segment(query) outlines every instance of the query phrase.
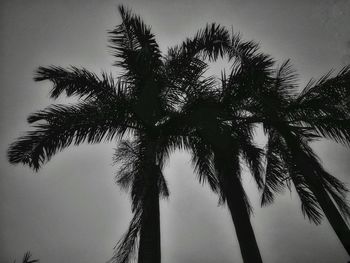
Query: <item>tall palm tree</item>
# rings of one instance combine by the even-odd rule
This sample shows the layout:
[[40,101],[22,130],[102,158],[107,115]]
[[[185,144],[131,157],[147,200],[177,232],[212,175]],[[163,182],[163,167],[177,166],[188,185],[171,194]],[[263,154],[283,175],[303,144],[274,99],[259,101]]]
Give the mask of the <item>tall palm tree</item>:
[[180,63],[179,68],[192,68],[191,74],[181,74],[182,78],[180,89],[182,101],[178,104],[182,105],[179,115],[182,123],[187,127],[185,143],[185,147],[192,152],[192,159],[197,173],[201,182],[207,181],[214,192],[219,193],[221,203],[227,203],[235,228],[244,262],[262,262],[261,257],[249,216],[251,211],[248,199],[241,184],[241,177],[240,156],[247,163],[259,186],[262,187],[262,168],[261,163],[262,151],[253,144],[252,140],[253,134],[252,125],[246,125],[240,121],[224,122],[233,113],[238,117],[243,111],[239,97],[232,99],[227,82],[223,79],[222,86],[218,88],[213,77],[205,78],[203,75],[208,66],[202,59],[216,60],[220,56],[226,55],[234,43],[235,47],[235,57],[241,57],[247,47],[252,48],[251,43],[241,42],[239,36],[235,35],[230,39],[227,29],[222,29],[221,49],[214,50],[206,49],[198,51],[198,46],[201,46],[210,39],[205,30],[200,31],[193,39],[188,39],[180,46],[169,51],[173,59],[171,63]]
[[[234,57],[238,55],[240,61],[233,65],[233,69],[227,83],[233,87],[238,83],[240,88],[233,93],[231,99],[241,100],[245,105],[243,109],[244,114],[243,123],[261,123],[269,138],[267,157],[266,178],[263,195],[262,204],[268,203],[271,199],[273,190],[279,191],[281,185],[287,184],[289,179],[294,185],[302,203],[302,210],[314,223],[319,223],[322,216],[323,211],[346,250],[350,255],[350,230],[343,217],[349,217],[349,207],[346,201],[346,194],[347,190],[343,183],[325,171],[312,150],[308,145],[311,141],[320,138],[328,138],[349,145],[350,139],[350,109],[349,105],[350,91],[350,70],[349,66],[340,71],[334,78],[328,73],[318,81],[311,81],[301,93],[297,93],[296,75],[289,61],[284,62],[279,69],[275,70],[273,61],[269,56],[259,52],[259,47],[252,42],[243,45],[243,52],[236,52],[238,42],[235,42],[229,56]],[[237,115],[233,115],[231,120],[237,119]]]
[[[230,212],[232,220],[234,224],[242,256],[244,262],[262,262],[261,256],[250,220],[250,215],[252,210],[245,192],[241,183],[241,172],[240,159],[242,158],[248,165],[257,180],[259,186],[261,183],[261,160],[262,152],[249,140],[247,140],[247,133],[235,134],[234,127],[224,127],[217,125],[217,127],[224,128],[208,134],[207,131],[200,130],[204,127],[198,126],[198,132],[197,136],[201,139],[189,139],[188,148],[191,149],[194,164],[199,175],[199,179],[203,181],[206,180],[210,183],[212,189],[219,194],[221,203],[226,203]],[[215,137],[216,141],[212,141],[213,137]],[[238,126],[237,130],[242,128]]]
[[[273,104],[271,111],[263,113],[271,119],[264,118],[264,126],[269,138],[267,154],[267,175],[262,204],[273,202],[273,192],[281,190],[289,180],[293,183],[302,202],[303,211],[315,224],[320,223],[323,211],[344,247],[350,256],[350,230],[344,218],[349,218],[350,210],[346,200],[347,189],[343,183],[324,170],[317,157],[310,147],[308,143],[323,137],[349,145],[350,139],[350,113],[349,109],[350,87],[350,68],[346,67],[335,76],[327,74],[318,81],[312,81],[300,92],[296,92],[295,74],[288,61],[283,64],[278,72],[275,85],[258,95],[261,104],[268,104],[267,97],[271,100],[278,98],[283,104]],[[266,109],[266,106],[261,106]]]
[[311,141],[321,138],[328,138],[349,145],[350,139],[349,133],[350,121],[349,101],[350,73],[349,67],[345,67],[337,76],[331,78],[331,74],[327,74],[318,81],[311,81],[301,93],[297,93],[296,75],[289,61],[284,62],[279,69],[273,70],[272,65],[256,58],[253,52],[240,61],[246,65],[245,79],[251,79],[251,84],[245,86],[244,97],[248,104],[246,110],[250,115],[246,121],[253,123],[261,123],[269,138],[267,153],[266,179],[263,193],[262,204],[270,203],[273,199],[273,191],[278,191],[291,181],[295,187],[302,203],[302,210],[314,223],[319,223],[322,216],[323,211],[348,253],[350,254],[350,230],[343,217],[348,217],[350,212],[346,199],[347,190],[343,183],[325,171],[317,159],[316,155],[308,145]]
[[[267,203],[273,190],[280,190],[278,186],[286,184],[289,178],[295,187],[302,203],[302,210],[314,223],[319,223],[322,216],[323,211],[344,247],[350,255],[350,230],[344,218],[348,218],[350,214],[350,209],[346,201],[346,195],[347,189],[343,183],[325,171],[312,150],[308,145],[311,141],[320,138],[328,138],[350,146],[350,66],[345,67],[333,78],[329,72],[318,81],[311,81],[299,95],[297,89],[295,72],[287,60],[277,71],[273,68],[275,63],[269,56],[259,52],[259,47],[252,42],[240,43],[238,36],[235,41],[233,40],[228,53],[230,59],[237,58],[233,64],[231,74],[224,84],[225,88],[229,94],[223,104],[229,106],[224,113],[232,114],[231,118],[226,119],[224,114],[222,119],[226,121],[237,121],[247,124],[261,123],[270,138],[283,137],[270,142],[271,149],[268,153],[267,173],[263,196],[263,204]],[[235,113],[236,108],[230,102],[238,102],[241,101],[240,116]],[[275,145],[282,142],[282,145]]]
[[[68,97],[75,97],[79,100],[75,104],[65,105],[53,105],[29,116],[28,121],[35,129],[11,144],[8,151],[8,159],[13,164],[22,163],[37,170],[55,154],[72,144],[77,145],[85,142],[90,143],[119,140],[123,138],[133,138],[131,142],[123,140],[115,155],[115,160],[122,163],[118,182],[125,187],[130,186],[133,216],[130,226],[123,239],[119,242],[111,262],[128,262],[132,256],[138,241],[138,263],[161,262],[160,239],[159,196],[167,196],[168,191],[161,171],[165,160],[173,149],[182,145],[182,135],[185,130],[179,125],[174,126],[173,117],[176,113],[177,90],[178,80],[182,78],[168,58],[164,60],[149,26],[145,25],[141,18],[133,14],[122,6],[118,8],[123,22],[110,32],[110,46],[114,51],[114,55],[117,59],[115,65],[123,70],[123,75],[116,79],[111,74],[103,73],[101,77],[83,68],[39,67],[35,77],[36,81],[50,80],[53,85],[49,96],[54,99],[64,94]],[[204,43],[198,48],[215,50],[222,44],[215,42],[220,36],[220,28],[208,25],[206,33],[211,34],[210,40]]]
[[[78,102],[72,105],[53,105],[29,116],[28,122],[34,125],[35,130],[20,138],[9,147],[8,154],[10,163],[23,163],[37,170],[56,153],[73,144],[78,145],[84,142],[93,143],[98,143],[103,140],[110,141],[120,138],[129,133],[133,135],[141,146],[143,152],[139,156],[143,169],[139,171],[143,183],[135,183],[132,193],[133,211],[141,222],[138,258],[138,262],[160,262],[159,184],[159,156],[165,151],[167,147],[160,149],[158,143],[160,134],[158,127],[161,120],[166,117],[170,107],[167,103],[164,93],[167,86],[164,75],[164,69],[159,48],[149,27],[144,24],[140,17],[134,15],[120,5],[119,10],[123,22],[110,32],[110,39],[111,47],[117,60],[115,65],[123,69],[124,73],[117,81],[109,74],[103,73],[101,77],[84,69],[74,67],[67,69],[59,67],[40,67],[36,74],[35,81],[49,80],[54,84],[49,96],[54,99],[65,93],[68,97],[73,96],[78,97]],[[117,258],[122,261],[127,260],[122,257]]]
[[[238,130],[246,125],[252,125],[256,123],[262,123],[269,136],[267,155],[267,164],[262,203],[265,204],[273,200],[273,191],[279,191],[282,185],[288,184],[292,180],[302,203],[302,210],[314,223],[319,223],[322,215],[320,208],[322,209],[347,251],[349,252],[349,242],[350,234],[349,229],[341,214],[346,217],[349,215],[349,208],[345,200],[347,189],[340,181],[325,171],[307,143],[318,137],[326,137],[342,142],[349,143],[349,68],[345,68],[334,79],[327,75],[314,85],[310,84],[300,96],[295,97],[295,73],[287,60],[278,71],[273,70],[274,62],[269,56],[259,52],[259,47],[253,42],[241,42],[239,36],[235,34],[229,46],[224,46],[223,53],[227,53],[230,59],[235,59],[231,73],[227,79],[224,73],[221,89],[215,89],[202,85],[201,90],[214,90],[210,96],[211,101],[194,106],[196,113],[190,122],[198,125],[202,116],[206,124],[201,123],[197,128],[197,137],[206,137],[203,141],[191,145],[197,170],[205,175],[214,191],[224,191],[229,182],[222,179],[229,177],[231,167],[231,177],[238,168],[233,154],[235,147],[233,142],[235,137],[240,141],[248,136],[239,137],[232,135],[232,131],[222,133],[224,129],[222,124],[233,127]],[[254,236],[254,232],[250,231],[245,236],[250,236],[251,243],[242,238],[240,243],[242,255],[245,262],[256,262],[261,261]],[[256,244],[249,249],[257,253],[244,253],[244,246],[248,244]],[[224,195],[229,195],[231,191],[240,192],[231,185]],[[185,52],[194,48],[185,47],[192,44],[188,40],[184,45]],[[187,101],[191,101],[191,94],[186,90]],[[262,181],[256,176],[259,188]],[[245,217],[245,224],[248,225],[249,217]],[[226,169],[227,177],[221,176]],[[217,173],[216,177],[212,173],[213,168]],[[232,206],[226,200],[231,211]],[[199,41],[192,41],[193,46]],[[214,100],[221,95],[222,99]],[[278,135],[284,138],[275,139]],[[205,149],[204,144],[210,145]],[[225,141],[219,147],[221,141]],[[283,142],[281,146],[277,144]]]

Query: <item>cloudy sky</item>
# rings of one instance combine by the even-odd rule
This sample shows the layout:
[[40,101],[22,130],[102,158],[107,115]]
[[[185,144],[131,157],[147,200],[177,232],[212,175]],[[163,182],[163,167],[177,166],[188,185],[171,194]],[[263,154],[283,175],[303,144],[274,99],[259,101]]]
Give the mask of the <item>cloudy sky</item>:
[[[90,145],[72,147],[57,155],[36,174],[27,167],[9,165],[6,159],[6,149],[13,140],[27,130],[26,119],[29,113],[51,104],[48,98],[49,83],[33,83],[33,71],[40,65],[83,66],[98,73],[102,70],[117,71],[111,66],[113,59],[107,47],[107,31],[120,22],[116,6],[124,2],[114,1],[77,1],[3,0],[0,4],[0,75],[1,85],[0,108],[0,262],[12,262],[28,250],[43,262],[104,262],[110,258],[115,244],[127,228],[131,216],[128,195],[114,184],[114,168],[111,164],[114,144]],[[250,1],[236,0],[206,1],[166,0],[130,1],[126,3],[149,24],[156,35],[162,50],[192,35],[208,22],[218,22],[242,33],[245,39],[253,39],[261,43],[263,50],[279,60],[290,58],[300,75],[301,86],[311,77],[317,78],[332,68],[336,70],[350,62],[350,0],[277,1]],[[199,185],[189,163],[189,156],[181,151],[173,155],[165,171],[171,193],[170,199],[161,203],[162,258],[165,263],[189,262],[194,263],[220,262],[225,263],[242,262],[232,223],[226,208],[217,206],[217,197],[205,186]],[[349,258],[326,220],[319,226],[311,225],[301,214],[299,201],[294,192],[281,195],[271,207],[259,208],[259,195],[248,173],[244,178],[245,187],[255,208],[252,221],[264,262],[346,262]],[[349,184],[350,150],[330,142],[320,142],[314,146],[329,171]]]

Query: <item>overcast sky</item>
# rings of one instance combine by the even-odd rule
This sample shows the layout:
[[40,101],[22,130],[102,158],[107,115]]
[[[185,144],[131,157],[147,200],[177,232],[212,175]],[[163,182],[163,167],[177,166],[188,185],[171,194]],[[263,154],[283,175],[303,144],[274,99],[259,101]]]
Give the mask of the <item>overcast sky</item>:
[[[48,99],[49,83],[33,83],[33,71],[40,65],[83,66],[97,73],[102,69],[113,72],[113,59],[107,46],[107,31],[121,21],[116,7],[121,1],[44,1],[34,0],[28,1],[2,0],[0,4],[0,78],[1,82],[0,121],[0,262],[12,262],[29,250],[43,262],[104,262],[110,258],[113,252],[113,247],[127,228],[131,215],[128,195],[114,184],[114,169],[111,164],[114,144],[86,145],[70,148],[58,154],[36,174],[27,167],[9,165],[6,159],[6,150],[9,144],[27,129],[26,118],[29,113],[43,108],[53,102]],[[191,36],[208,22],[217,22],[241,32],[245,39],[253,39],[260,42],[264,50],[279,60],[290,58],[300,75],[300,85],[312,77],[317,78],[332,68],[338,69],[350,62],[350,1],[345,0],[299,1],[232,1],[167,1],[129,1],[125,2],[151,26],[162,49],[181,42],[186,36]],[[165,170],[171,193],[170,199],[161,203],[162,260],[167,263],[187,262],[192,263],[204,263],[219,262],[223,263],[242,262],[232,223],[226,208],[217,206],[217,197],[205,186],[199,185],[192,171],[187,153],[176,152]],[[259,195],[249,174],[245,174],[244,184],[256,211],[252,220],[263,259],[267,262],[346,262],[349,258],[326,220],[319,226],[312,225],[301,214],[299,201],[294,192],[280,195],[272,206],[263,209],[259,207]],[[328,142],[322,142],[314,145],[328,170],[349,185],[350,149]]]

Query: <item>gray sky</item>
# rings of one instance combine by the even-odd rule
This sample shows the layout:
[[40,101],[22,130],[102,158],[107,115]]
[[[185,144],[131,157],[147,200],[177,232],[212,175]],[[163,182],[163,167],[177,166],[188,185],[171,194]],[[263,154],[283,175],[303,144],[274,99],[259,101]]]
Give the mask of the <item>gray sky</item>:
[[[120,22],[116,7],[119,1],[38,1],[3,0],[0,4],[0,61],[1,65],[0,132],[0,262],[13,262],[14,257],[20,259],[25,251],[29,250],[43,262],[105,262],[112,254],[114,245],[127,228],[131,216],[128,195],[113,184],[115,166],[111,167],[114,144],[90,145],[72,147],[57,155],[36,174],[26,167],[9,165],[6,160],[6,150],[10,142],[27,130],[26,117],[32,112],[50,104],[48,97],[49,83],[33,83],[33,72],[40,65],[83,66],[98,73],[103,69],[114,72],[113,59],[107,47],[107,31]],[[140,1],[126,1],[152,28],[162,49],[177,43],[194,33],[208,22],[217,22],[241,32],[245,39],[253,39],[260,42],[264,51],[280,60],[290,58],[300,74],[300,83],[305,83],[310,77],[319,77],[331,68],[338,69],[350,61],[350,2],[346,0],[298,1],[184,1]],[[188,154],[176,152],[165,171],[171,193],[170,199],[161,203],[162,261],[168,263],[188,262],[192,263],[231,262],[242,262],[232,223],[225,207],[218,207],[216,195],[198,184],[190,166]],[[261,209],[259,205],[259,197],[252,178],[247,174],[244,179],[245,187],[255,208],[252,220],[264,262],[345,262],[349,259],[326,220],[321,226],[315,226],[303,219],[296,194],[287,192],[279,197],[272,206]],[[314,146],[329,171],[349,184],[349,150],[340,145],[322,141]]]

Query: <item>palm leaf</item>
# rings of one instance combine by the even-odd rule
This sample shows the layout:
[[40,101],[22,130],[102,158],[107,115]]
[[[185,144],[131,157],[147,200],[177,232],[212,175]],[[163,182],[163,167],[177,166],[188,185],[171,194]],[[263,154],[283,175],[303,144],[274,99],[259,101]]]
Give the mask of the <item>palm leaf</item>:
[[263,167],[262,165],[263,151],[252,142],[252,138],[250,134],[246,132],[245,132],[239,136],[238,139],[239,146],[241,154],[252,174],[256,182],[259,189],[263,189]]
[[141,228],[141,223],[142,215],[143,211],[140,205],[135,211],[132,219],[129,225],[129,227],[127,231],[117,244],[114,249],[115,249],[115,251],[114,255],[111,260],[107,261],[110,263],[125,263],[129,262],[136,256],[137,246]]
[[8,156],[10,163],[22,163],[28,165],[36,170],[44,163],[50,160],[55,153],[62,150],[72,144],[78,145],[84,142],[93,143],[98,143],[104,140],[110,141],[116,136],[121,136],[129,129],[126,116],[122,109],[120,113],[116,108],[112,108],[107,105],[87,103],[82,103],[75,105],[55,105],[31,115],[28,119],[29,123],[36,123],[33,131],[30,131],[9,146]]
[[204,60],[207,58],[211,61],[215,61],[219,56],[223,57],[226,52],[227,54],[228,47],[230,43],[229,34],[226,28],[218,24],[213,23],[211,24],[207,24],[205,28],[198,31],[193,38],[189,38],[184,41],[181,46],[181,51],[187,58],[195,57],[199,55],[202,60]]
[[284,162],[280,155],[283,154],[283,149],[281,152],[280,148],[284,144],[279,139],[276,133],[275,134],[272,130],[269,134],[268,138],[266,154],[265,182],[262,195],[261,204],[264,206],[270,204],[274,201],[274,193],[281,193],[285,188],[286,180],[289,176],[288,171]]
[[39,260],[37,259],[30,259],[32,255],[31,254],[29,251],[25,253],[22,260],[22,263],[32,263],[39,262]]
[[53,86],[50,92],[50,98],[57,99],[63,93],[65,93],[67,97],[74,96],[78,96],[79,98],[101,100],[109,101],[117,97],[117,94],[126,89],[126,84],[120,81],[115,82],[111,74],[102,73],[102,78],[84,68],[80,69],[75,67],[65,69],[61,67],[51,66],[49,67],[39,67],[34,78],[35,81],[43,81],[48,80],[52,82]]
[[213,162],[214,158],[213,153],[209,146],[198,137],[189,137],[187,143],[186,148],[190,150],[192,154],[191,161],[195,171],[198,176],[199,182],[203,184],[203,183],[207,182],[212,190],[217,193],[221,192],[220,191],[217,177],[215,174],[215,170]]
[[305,126],[313,129],[318,134],[323,137],[329,138],[349,146],[350,140],[350,98],[350,66],[343,68],[337,75],[333,76],[331,71],[317,81],[310,81],[309,83],[291,105],[288,110],[292,120],[302,122]]
[[140,17],[131,13],[131,10],[126,9],[124,6],[119,6],[119,11],[122,18],[122,23],[114,28],[116,29],[109,32],[111,45],[110,46],[114,52],[113,54],[117,59],[115,65],[125,69],[126,71],[126,75],[132,78],[136,77],[140,75],[145,76],[151,73],[153,69],[158,69],[161,64],[161,54],[157,43],[154,36],[151,32],[150,27],[143,22]]

